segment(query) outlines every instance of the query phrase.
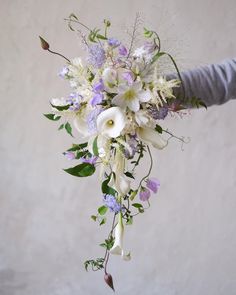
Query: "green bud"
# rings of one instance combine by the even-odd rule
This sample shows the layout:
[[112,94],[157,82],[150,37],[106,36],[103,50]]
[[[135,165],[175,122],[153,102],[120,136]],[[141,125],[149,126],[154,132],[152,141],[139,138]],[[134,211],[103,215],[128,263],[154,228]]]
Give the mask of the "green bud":
[[42,49],[47,50],[49,49],[49,43],[46,41],[40,36],[39,36],[41,43],[41,45]]
[[104,19],[104,24],[108,27],[112,26],[111,25],[111,22],[108,20]]

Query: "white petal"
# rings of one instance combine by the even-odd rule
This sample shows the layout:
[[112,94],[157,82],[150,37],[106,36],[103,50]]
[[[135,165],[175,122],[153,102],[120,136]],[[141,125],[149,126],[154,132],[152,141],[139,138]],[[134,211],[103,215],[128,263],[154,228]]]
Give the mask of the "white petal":
[[137,112],[140,108],[140,104],[138,98],[134,98],[132,99],[127,101],[127,105],[129,108],[131,110],[135,112]]
[[150,90],[143,90],[138,93],[139,99],[141,102],[148,102],[151,98],[152,96]]
[[153,146],[154,147],[158,149],[162,149],[166,147],[168,143],[168,142],[159,135],[158,132],[150,128],[138,128],[137,131],[137,135],[138,135],[140,139],[144,141],[152,144]]
[[[97,126],[98,132],[105,136],[112,138],[118,137],[121,133],[121,132],[124,128],[126,123],[125,116],[121,108],[117,107],[113,107],[104,111],[98,115],[97,120]],[[108,124],[111,120],[112,124]]]

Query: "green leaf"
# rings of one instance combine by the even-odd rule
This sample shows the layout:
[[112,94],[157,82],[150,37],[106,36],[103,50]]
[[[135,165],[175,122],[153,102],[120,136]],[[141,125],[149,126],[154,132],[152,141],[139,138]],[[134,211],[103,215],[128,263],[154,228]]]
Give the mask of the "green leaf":
[[143,205],[139,203],[133,203],[132,206],[136,208],[143,208]]
[[128,177],[134,179],[135,179],[132,173],[131,173],[127,171],[128,172],[123,173]]
[[97,142],[98,138],[98,137],[97,135],[93,142],[93,153],[96,157],[97,156],[99,155]]
[[95,36],[99,39],[103,40],[107,40],[108,39],[104,36],[100,34],[98,34]]
[[159,52],[153,56],[151,63],[153,63],[157,61],[160,57],[166,54],[165,52]]
[[106,223],[106,218],[102,218],[101,222],[99,224],[100,226]]
[[68,121],[65,125],[65,130],[66,128],[67,133],[73,137],[72,132],[72,128],[69,122]]
[[68,110],[70,106],[70,105],[57,106],[52,104],[53,103],[50,103],[52,107],[57,109],[59,111]]
[[76,20],[78,20],[78,17],[73,13],[72,12],[69,16],[70,19],[73,18]]
[[74,144],[73,143],[72,148],[71,148],[66,151],[77,151],[83,149],[85,149],[87,147],[88,143],[86,142],[84,143],[78,144]]
[[98,213],[101,215],[105,215],[108,209],[108,207],[107,207],[103,205],[104,206],[99,207],[98,209]]
[[97,216],[93,215],[91,217],[92,220],[96,221],[97,220]]
[[135,190],[131,192],[130,196],[130,200],[133,201],[137,194],[138,190]]
[[62,117],[54,114],[48,113],[50,114],[43,114],[44,116],[50,120],[55,121],[57,121]]
[[63,129],[64,128],[64,124],[61,124],[58,129],[59,130]]
[[79,177],[84,177],[91,176],[95,171],[95,166],[89,163],[83,163],[74,167],[66,169],[64,169],[64,171],[74,176]]
[[157,124],[155,127],[155,130],[159,133],[161,134],[163,131],[162,127],[161,126]]
[[144,36],[147,38],[151,38],[154,32],[149,30],[144,27]]
[[102,192],[105,194],[107,194],[115,196],[116,194],[116,190],[109,186],[108,184],[110,180],[110,177],[107,178],[107,179],[103,181],[102,186]]
[[126,225],[132,225],[133,221],[133,217],[131,216],[129,216],[128,221],[127,219]]

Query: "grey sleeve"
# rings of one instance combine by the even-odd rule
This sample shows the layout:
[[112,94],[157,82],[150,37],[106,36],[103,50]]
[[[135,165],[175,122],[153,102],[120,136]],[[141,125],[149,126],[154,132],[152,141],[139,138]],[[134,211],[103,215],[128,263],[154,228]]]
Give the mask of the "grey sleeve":
[[[232,59],[228,59],[218,64],[214,64],[201,67],[191,70],[182,72],[181,75],[185,89],[185,95],[188,99],[194,96],[200,98],[208,107],[215,104],[219,105],[224,103],[232,99],[236,99],[236,58]],[[181,97],[183,96],[183,91],[182,87],[175,89],[175,94]],[[168,79],[178,77],[175,75],[166,76]]]

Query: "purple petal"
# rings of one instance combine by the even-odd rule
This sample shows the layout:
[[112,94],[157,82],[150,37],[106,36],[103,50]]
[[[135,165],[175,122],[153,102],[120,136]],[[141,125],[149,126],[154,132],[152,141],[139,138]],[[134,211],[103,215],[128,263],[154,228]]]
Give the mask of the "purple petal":
[[147,181],[147,187],[152,191],[155,193],[157,193],[158,190],[160,186],[160,183],[158,179],[154,178],[149,178]]

